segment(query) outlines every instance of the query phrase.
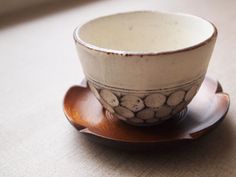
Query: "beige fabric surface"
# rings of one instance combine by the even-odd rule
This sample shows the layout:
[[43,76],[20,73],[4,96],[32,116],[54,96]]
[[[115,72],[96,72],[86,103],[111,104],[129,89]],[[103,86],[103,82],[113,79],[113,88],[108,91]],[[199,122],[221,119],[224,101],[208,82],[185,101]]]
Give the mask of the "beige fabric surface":
[[[183,176],[200,177],[231,177],[236,176],[236,128],[236,108],[236,93],[236,83],[235,79],[236,71],[236,22],[236,1],[232,0],[167,0],[151,1],[89,1],[65,3],[61,3],[6,16],[0,18],[0,177],[52,177],[99,176],[103,177],[110,176],[124,177],[129,176],[155,176],[164,177],[168,176],[177,177]],[[204,17],[215,23],[219,31],[219,35],[215,50],[210,63],[208,74],[220,80],[226,92],[230,94],[231,100],[231,106],[228,114],[224,122],[208,135],[197,141],[181,146],[149,152],[131,152],[113,149],[89,141],[72,127],[65,118],[62,109],[62,102],[64,94],[71,85],[78,84],[83,77],[82,71],[76,55],[72,34],[73,30],[77,24],[94,17],[111,13],[137,9],[146,9],[179,12],[186,12]]]

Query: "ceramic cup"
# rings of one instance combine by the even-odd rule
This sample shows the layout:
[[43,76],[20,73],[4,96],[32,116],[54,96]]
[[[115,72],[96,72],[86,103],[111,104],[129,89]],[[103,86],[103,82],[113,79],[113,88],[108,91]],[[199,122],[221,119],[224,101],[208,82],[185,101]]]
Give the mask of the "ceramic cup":
[[191,15],[175,13],[169,13],[150,11],[136,11],[116,14],[98,18],[90,21],[76,28],[74,36],[78,53],[83,70],[91,90],[106,110],[116,117],[128,123],[135,125],[151,125],[163,122],[184,109],[193,98],[197,92],[205,76],[217,36],[217,30],[213,24],[199,17]]

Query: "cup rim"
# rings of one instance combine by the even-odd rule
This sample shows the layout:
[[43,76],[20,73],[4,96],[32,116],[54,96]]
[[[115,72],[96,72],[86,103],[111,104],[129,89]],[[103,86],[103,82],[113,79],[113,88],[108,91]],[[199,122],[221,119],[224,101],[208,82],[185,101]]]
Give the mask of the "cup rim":
[[[142,56],[140,57],[147,56],[154,56],[170,54],[174,54],[187,51],[193,50],[205,45],[211,41],[213,39],[217,37],[218,33],[216,26],[210,21],[202,17],[201,17],[194,15],[184,13],[174,12],[157,11],[153,10],[139,10],[135,11],[130,11],[115,13],[107,15],[97,17],[79,25],[76,27],[73,33],[73,37],[76,43],[90,50],[107,54],[117,55],[124,56]],[[111,49],[96,46],[92,44],[86,42],[80,38],[78,33],[81,27],[86,24],[94,20],[101,18],[112,16],[125,14],[130,13],[144,13],[142,12],[160,13],[173,15],[186,16],[197,18],[209,23],[213,28],[213,32],[212,32],[211,36],[200,42],[190,46],[174,50],[165,51],[157,52],[142,52],[126,51]]]

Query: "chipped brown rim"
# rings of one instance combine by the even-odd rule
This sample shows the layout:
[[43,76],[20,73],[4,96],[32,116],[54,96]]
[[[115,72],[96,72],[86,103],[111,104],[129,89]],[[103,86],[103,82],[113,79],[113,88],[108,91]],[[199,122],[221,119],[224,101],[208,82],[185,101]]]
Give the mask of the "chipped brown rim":
[[[141,56],[139,57],[148,56],[155,56],[160,55],[173,54],[188,51],[195,49],[196,49],[207,44],[217,37],[218,32],[216,27],[213,23],[206,19],[195,15],[193,15],[182,13],[165,12],[161,11],[144,10],[142,11],[129,11],[125,12],[117,13],[112,14],[98,17],[88,21],[76,27],[73,33],[73,36],[76,43],[90,50],[91,50],[108,54],[109,55],[110,54],[124,56]],[[96,46],[92,44],[88,43],[84,41],[79,37],[78,33],[81,27],[90,22],[101,18],[112,16],[125,14],[130,13],[139,13],[141,12],[145,12],[160,13],[176,15],[181,16],[187,16],[197,18],[209,23],[213,28],[213,32],[211,36],[201,42],[191,46],[175,50],[172,50],[160,52],[140,52],[124,51],[112,49],[105,48]]]

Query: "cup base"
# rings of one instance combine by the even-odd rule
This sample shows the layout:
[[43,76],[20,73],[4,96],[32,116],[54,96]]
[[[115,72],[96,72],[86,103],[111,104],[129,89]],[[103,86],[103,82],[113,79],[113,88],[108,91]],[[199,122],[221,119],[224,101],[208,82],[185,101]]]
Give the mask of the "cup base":
[[109,119],[117,119],[121,120],[130,125],[135,126],[143,127],[154,126],[161,125],[159,124],[165,123],[169,121],[175,121],[177,123],[181,121],[186,118],[186,114],[188,109],[186,106],[183,110],[178,113],[174,115],[160,118],[152,118],[148,120],[145,120],[145,122],[141,120],[136,118],[128,119],[123,119],[125,118],[118,116],[120,115],[115,115],[106,110],[105,111],[105,116]]

